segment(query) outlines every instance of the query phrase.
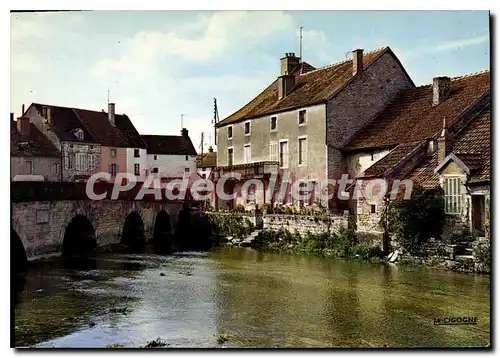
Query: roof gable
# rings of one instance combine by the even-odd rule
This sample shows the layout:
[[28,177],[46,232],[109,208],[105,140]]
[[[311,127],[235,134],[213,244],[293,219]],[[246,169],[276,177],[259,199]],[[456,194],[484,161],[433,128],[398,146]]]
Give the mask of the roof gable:
[[[334,63],[324,67],[316,69],[306,63],[299,69],[292,72],[295,76],[295,85],[292,90],[285,98],[278,100],[278,80],[276,79],[258,95],[243,107],[215,125],[219,127],[243,120],[287,110],[316,104],[324,102],[337,93],[353,78],[352,67],[352,58],[345,61]],[[363,59],[363,63],[365,69],[384,53],[389,52],[394,55],[388,47],[365,53]]]
[[457,164],[465,173],[470,174],[470,170],[464,162],[460,159],[453,153],[450,153],[434,170],[435,174],[440,172],[449,165],[450,162],[453,162]]
[[361,129],[344,149],[349,150],[394,146],[404,142],[433,138],[442,130],[443,117],[450,123],[469,107],[488,92],[490,88],[490,70],[479,73],[458,77],[452,79],[452,89],[449,97],[437,106],[432,106],[432,85],[428,85],[402,90],[388,106],[382,111],[366,126]]
[[23,135],[15,130],[11,130],[11,140],[10,142],[11,156],[27,156],[50,157],[60,157],[60,152],[50,140],[41,132],[38,129],[33,123],[30,123],[30,129],[29,136]]

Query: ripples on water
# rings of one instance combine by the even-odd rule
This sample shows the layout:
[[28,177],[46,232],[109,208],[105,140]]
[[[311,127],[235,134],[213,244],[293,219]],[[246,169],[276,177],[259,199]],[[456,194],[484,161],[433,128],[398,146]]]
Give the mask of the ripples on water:
[[[152,254],[103,254],[74,268],[67,268],[67,264],[57,260],[32,268],[21,282],[15,305],[15,346],[60,347],[102,347],[117,343],[129,347],[139,347],[159,336],[172,347],[220,347],[216,340],[219,333],[228,333],[234,337],[223,346],[232,347],[453,347],[484,346],[489,343],[489,277],[455,273],[430,269],[407,269],[400,267],[314,257],[256,252],[250,249],[222,248],[209,253],[187,252],[164,256]],[[433,326],[433,318],[445,316],[478,316],[477,326]]]

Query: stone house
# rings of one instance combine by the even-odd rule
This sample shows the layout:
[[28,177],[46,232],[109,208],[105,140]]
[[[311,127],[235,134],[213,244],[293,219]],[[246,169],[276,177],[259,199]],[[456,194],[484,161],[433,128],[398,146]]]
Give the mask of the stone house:
[[186,176],[190,176],[196,173],[196,151],[189,136],[188,129],[182,128],[180,136],[170,135],[140,135],[147,146],[147,165],[146,169],[147,173],[164,179],[173,178],[182,178]]
[[[289,183],[296,182],[308,185],[314,193],[318,188],[318,183],[339,178],[346,170],[347,165],[342,154],[342,149],[359,129],[368,124],[373,117],[390,103],[400,90],[414,87],[413,82],[389,46],[369,53],[358,50],[352,51],[352,59],[317,68],[303,61],[292,53],[287,53],[280,61],[280,75],[269,86],[242,108],[216,124],[218,177],[228,172],[242,173],[242,179],[259,178],[264,182],[264,190],[256,190],[252,199],[245,201],[241,193],[242,182],[235,180],[227,183],[226,192],[238,193],[236,200],[221,202],[221,207],[239,204],[280,204],[308,205],[313,203],[293,202],[290,194],[291,184],[287,189],[287,193],[282,197],[276,193],[266,196],[272,173],[284,178],[287,174]],[[334,200],[320,203],[332,210],[340,210],[343,204]]]
[[110,173],[113,181],[117,173],[126,172],[136,175],[138,181],[144,181],[146,164],[140,162],[146,160],[146,147],[127,115],[115,115],[115,103],[109,103],[108,112],[56,106],[34,103],[26,110],[26,115],[57,147],[61,148],[62,153],[63,181],[70,181],[86,180],[93,174],[99,172],[105,172]]
[[101,170],[101,146],[87,128],[78,117],[75,111],[71,108],[36,103],[32,103],[27,109],[23,116],[28,118],[30,122],[34,124],[38,130],[50,140],[61,152],[62,181],[85,181],[93,174]]
[[[489,193],[490,151],[490,71],[481,72],[454,78],[442,77],[434,78],[432,84],[402,90],[390,105],[376,116],[373,121],[356,134],[344,149],[351,175],[361,180],[385,179],[389,184],[396,180],[411,180],[413,186],[419,185],[425,188],[433,188],[441,185],[445,194],[446,231],[457,231],[463,228],[480,233],[487,214],[486,203]],[[371,233],[383,233],[379,221],[386,202],[379,197],[361,196],[353,205],[356,216],[358,230]]]
[[16,181],[42,180],[47,181],[61,181],[61,173],[60,169],[61,153],[48,138],[43,135],[34,124],[30,123],[28,118],[21,117],[14,121],[12,112],[10,116],[11,126],[11,130],[10,135],[11,139],[10,144],[11,180]]

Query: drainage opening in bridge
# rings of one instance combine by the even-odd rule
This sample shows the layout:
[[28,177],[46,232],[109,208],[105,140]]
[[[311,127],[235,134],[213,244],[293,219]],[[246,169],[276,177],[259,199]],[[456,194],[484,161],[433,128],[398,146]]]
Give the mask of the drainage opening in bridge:
[[94,229],[92,224],[86,216],[78,215],[73,218],[66,229],[63,242],[62,253],[63,256],[85,256],[94,251],[97,247],[97,243]]
[[142,219],[140,215],[136,212],[132,212],[126,217],[122,233],[122,243],[128,247],[133,248],[139,249],[144,248],[146,240],[144,232],[144,224]]
[[173,242],[173,237],[171,228],[170,217],[168,213],[164,211],[160,211],[157,215],[155,220],[154,229],[154,235],[153,240],[155,247],[155,249],[163,251],[167,251],[171,249],[171,246]]
[[11,259],[11,273],[16,273],[25,270],[28,262],[26,252],[23,244],[19,236],[15,230],[11,229],[11,253],[10,251]]

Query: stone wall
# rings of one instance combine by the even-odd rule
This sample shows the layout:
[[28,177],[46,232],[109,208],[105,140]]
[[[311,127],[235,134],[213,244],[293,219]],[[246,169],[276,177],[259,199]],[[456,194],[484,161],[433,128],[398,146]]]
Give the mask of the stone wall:
[[[17,175],[42,175],[46,181],[61,181],[60,168],[60,158],[56,157],[44,157],[25,156],[21,157],[11,157],[11,180]],[[27,161],[30,161],[32,166],[32,173],[29,173],[28,170]]]
[[176,226],[178,213],[182,207],[181,203],[144,202],[120,200],[104,200],[98,201],[82,200],[68,201],[70,200],[60,201],[12,202],[12,228],[19,236],[25,249],[28,260],[33,260],[45,257],[60,255],[66,229],[73,218],[80,214],[88,218],[94,228],[98,246],[104,246],[120,242],[122,230],[127,216],[134,211],[139,213],[144,224],[145,233],[147,238],[152,237],[155,220],[158,213],[163,210],[169,214],[172,230]]
[[293,232],[297,231],[300,235],[305,235],[309,232],[315,234],[323,233],[329,230],[332,231],[336,231],[343,227],[347,227],[348,223],[348,217],[344,216],[329,216],[327,220],[323,220],[322,218],[311,216],[294,215],[274,214],[273,214],[263,216],[263,228],[267,230],[278,231],[284,229]]

